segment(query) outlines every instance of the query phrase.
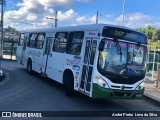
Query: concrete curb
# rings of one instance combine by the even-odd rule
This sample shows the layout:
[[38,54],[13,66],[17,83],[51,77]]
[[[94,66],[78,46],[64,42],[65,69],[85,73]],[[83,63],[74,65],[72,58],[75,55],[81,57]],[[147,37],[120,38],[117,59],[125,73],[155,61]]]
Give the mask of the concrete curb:
[[7,61],[15,61],[17,60],[9,59],[0,58],[0,60]]
[[150,95],[146,94],[144,94],[144,99],[148,99],[148,100],[153,102],[153,100],[156,104],[160,104],[160,100],[159,100],[156,98]]

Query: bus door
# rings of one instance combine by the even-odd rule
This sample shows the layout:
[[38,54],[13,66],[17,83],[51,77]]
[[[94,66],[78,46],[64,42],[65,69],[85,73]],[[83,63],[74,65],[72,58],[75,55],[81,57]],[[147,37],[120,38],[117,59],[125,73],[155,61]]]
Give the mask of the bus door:
[[83,64],[82,73],[80,86],[80,90],[84,91],[84,92],[89,94],[90,96],[91,90],[90,92],[92,85],[91,87],[92,83],[92,77],[93,67],[95,55],[96,52],[97,40],[93,38],[89,38],[91,39],[86,39],[86,43],[85,52]]
[[23,64],[24,64],[24,59],[27,45],[28,38],[29,34],[27,33],[25,33],[24,38],[24,42],[22,48],[21,59],[20,63]]
[[51,36],[52,34],[51,32],[50,36],[46,36],[46,40],[45,44],[44,51],[42,59],[42,69],[41,73],[47,75],[46,71],[47,69],[48,62],[48,58],[52,55],[51,52],[51,48],[53,41],[53,36]]

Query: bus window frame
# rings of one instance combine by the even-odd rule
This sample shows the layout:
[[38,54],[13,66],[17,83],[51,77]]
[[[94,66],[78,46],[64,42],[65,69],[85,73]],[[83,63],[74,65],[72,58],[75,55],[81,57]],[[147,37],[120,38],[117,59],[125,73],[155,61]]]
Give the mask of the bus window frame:
[[[45,38],[45,33],[37,33],[37,37],[35,39],[35,48],[38,49],[43,49]],[[44,39],[42,40],[38,40],[38,39],[39,35],[43,35]],[[38,41],[39,41],[43,42],[38,46],[42,46],[41,47],[37,47],[37,45]]]
[[[27,45],[27,47],[32,48],[35,48],[36,41],[38,33],[29,33],[29,39]],[[35,40],[34,41],[34,45],[31,47],[31,38],[32,34],[36,34]],[[33,41],[33,40],[32,39],[32,41]]]
[[[24,44],[25,37],[25,33],[21,33],[20,32],[20,36],[19,34],[20,38],[19,36],[18,46],[23,46]],[[23,34],[24,36],[23,43],[21,45],[21,36]]]
[[[54,43],[53,44],[52,50],[54,52],[64,53],[66,51],[67,43],[68,42],[68,35],[69,35],[69,32],[56,32],[56,34],[55,34]],[[63,42],[61,42],[61,40],[58,40],[58,43],[56,39],[60,39],[60,38],[58,38],[58,36],[59,34],[65,34],[66,35],[66,38],[63,38]],[[60,46],[63,46],[63,44],[66,46],[63,49],[55,49],[55,46],[59,46],[61,48]],[[64,42],[64,39],[66,39],[66,42]],[[62,44],[62,43],[64,43]]]
[[[84,42],[84,36],[85,32],[83,31],[71,31],[69,34],[68,39],[66,51],[66,54],[76,55],[80,55],[82,50],[83,40]],[[75,42],[73,41],[74,35],[74,33],[81,33],[81,38],[78,38],[80,42]],[[79,51],[77,50],[78,51],[73,51],[71,50],[73,45],[76,45],[74,44],[80,45],[80,51],[79,49]],[[79,46],[75,46],[78,48]],[[76,50],[75,48],[74,50]]]

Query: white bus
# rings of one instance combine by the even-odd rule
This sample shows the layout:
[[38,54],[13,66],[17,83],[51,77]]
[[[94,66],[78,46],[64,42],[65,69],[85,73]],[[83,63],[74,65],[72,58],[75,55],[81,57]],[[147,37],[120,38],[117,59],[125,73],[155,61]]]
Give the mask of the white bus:
[[18,62],[23,65],[27,68],[29,73],[31,73],[34,71],[39,73],[46,77],[50,78],[62,84],[64,84],[65,88],[66,95],[71,96],[74,91],[78,91],[90,97],[95,98],[101,98],[108,99],[112,98],[129,99],[141,99],[143,95],[144,91],[143,83],[145,78],[146,68],[147,44],[147,39],[146,35],[138,31],[124,27],[104,24],[100,24],[96,25],[75,26],[55,28],[29,30],[21,31],[19,39],[16,56]]

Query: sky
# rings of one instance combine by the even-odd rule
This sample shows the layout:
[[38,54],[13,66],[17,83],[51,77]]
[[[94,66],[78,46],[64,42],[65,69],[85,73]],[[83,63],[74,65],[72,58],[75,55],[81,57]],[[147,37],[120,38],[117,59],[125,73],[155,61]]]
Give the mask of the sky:
[[[16,28],[17,30],[32,29],[39,28],[54,27],[54,20],[52,19],[46,19],[46,17],[50,18],[54,18],[55,16],[55,11],[58,11],[58,27],[69,26],[81,25],[90,24],[95,24],[96,22],[96,16],[97,10],[99,14],[98,17],[98,23],[121,25],[122,23],[122,12],[123,4],[124,0],[6,0],[6,3],[4,13],[4,27],[10,26]],[[126,0],[124,16],[124,26],[136,29],[137,28],[148,27],[146,26],[150,25],[153,27],[159,28],[160,26],[160,16],[159,12],[160,0]]]

